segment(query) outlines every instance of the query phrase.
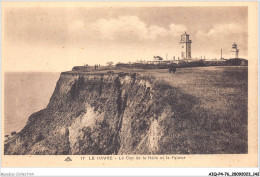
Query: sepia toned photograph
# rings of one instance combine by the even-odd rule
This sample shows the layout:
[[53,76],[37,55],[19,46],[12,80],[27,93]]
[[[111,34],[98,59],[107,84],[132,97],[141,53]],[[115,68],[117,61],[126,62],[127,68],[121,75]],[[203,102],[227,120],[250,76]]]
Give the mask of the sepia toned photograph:
[[2,20],[2,126],[2,152],[4,156],[43,156],[67,155],[65,161],[70,161],[74,155],[156,155],[206,155],[249,154],[249,121],[257,121],[257,115],[249,117],[249,85],[250,63],[258,61],[249,54],[249,9],[247,5],[234,6],[230,5],[203,6],[147,5],[133,6],[112,4],[82,5],[62,5],[58,3],[23,4],[3,3]]

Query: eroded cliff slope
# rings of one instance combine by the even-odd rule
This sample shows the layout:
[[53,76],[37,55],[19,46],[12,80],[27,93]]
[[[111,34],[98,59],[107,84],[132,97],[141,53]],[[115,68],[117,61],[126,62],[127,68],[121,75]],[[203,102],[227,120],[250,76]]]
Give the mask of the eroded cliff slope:
[[167,154],[190,153],[226,153],[231,152],[226,148],[213,148],[214,141],[207,143],[211,138],[203,128],[202,124],[199,119],[200,115],[196,115],[192,108],[197,104],[197,99],[193,96],[182,93],[179,89],[173,87],[163,80],[159,80],[147,74],[129,73],[80,73],[66,72],[61,75],[54,92],[47,107],[40,111],[35,113],[30,116],[26,125],[22,131],[17,134],[6,143],[4,148],[5,154]]

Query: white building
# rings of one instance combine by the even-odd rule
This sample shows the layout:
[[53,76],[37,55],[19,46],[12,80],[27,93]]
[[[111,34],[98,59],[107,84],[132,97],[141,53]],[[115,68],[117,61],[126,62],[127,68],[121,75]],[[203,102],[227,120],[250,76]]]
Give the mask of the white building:
[[189,39],[189,35],[185,32],[185,34],[181,35],[181,41],[180,39],[181,49],[181,55],[182,59],[191,59],[191,45],[192,41]]
[[237,45],[235,42],[232,46],[232,50],[230,51],[231,53],[231,58],[238,58],[239,48],[238,50]]

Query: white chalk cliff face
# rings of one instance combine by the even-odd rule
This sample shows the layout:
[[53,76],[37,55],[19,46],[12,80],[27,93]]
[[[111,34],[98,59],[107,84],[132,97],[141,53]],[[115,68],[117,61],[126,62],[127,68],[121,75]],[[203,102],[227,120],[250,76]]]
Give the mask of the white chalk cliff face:
[[224,153],[235,152],[235,150],[227,147],[226,149],[212,149],[214,141],[206,143],[207,138],[199,120],[200,115],[196,115],[192,108],[197,102],[195,97],[183,93],[178,89],[171,86],[165,82],[157,80],[151,76],[132,73],[108,73],[102,74],[80,73],[68,73],[62,73],[47,107],[44,109],[31,115],[24,129],[6,142],[4,148],[5,154],[30,154],[35,155],[76,154],[93,154],[97,155],[104,154],[178,154],[201,153]]

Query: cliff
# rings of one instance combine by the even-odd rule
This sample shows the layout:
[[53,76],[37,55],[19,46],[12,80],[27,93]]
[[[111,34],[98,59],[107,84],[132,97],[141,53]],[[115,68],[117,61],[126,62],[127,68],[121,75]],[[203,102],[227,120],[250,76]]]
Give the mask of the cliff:
[[172,86],[165,81],[157,79],[151,75],[138,73],[91,73],[63,72],[60,76],[53,94],[47,107],[40,111],[35,113],[30,116],[26,125],[22,130],[5,143],[4,150],[6,154],[167,154],[210,153],[226,153],[233,150],[214,148],[212,143],[205,143],[209,139],[198,118],[199,116],[193,109],[194,105],[199,103],[195,97],[184,93],[179,89]]

